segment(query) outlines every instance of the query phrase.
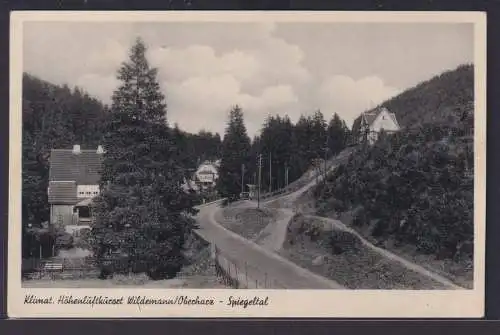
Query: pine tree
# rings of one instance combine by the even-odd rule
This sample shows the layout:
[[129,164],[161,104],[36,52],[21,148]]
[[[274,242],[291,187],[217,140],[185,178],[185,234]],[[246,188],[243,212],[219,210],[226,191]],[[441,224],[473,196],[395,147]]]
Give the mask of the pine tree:
[[303,115],[301,115],[295,127],[294,132],[294,147],[296,148],[294,158],[295,163],[292,171],[294,176],[298,177],[304,173],[310,166],[313,159],[316,158],[316,154],[312,148],[312,139],[314,135],[312,124],[313,122],[311,117],[306,117]]
[[269,167],[269,163],[268,159],[271,158],[271,170],[272,176],[269,175],[269,168],[262,169],[262,176],[263,180],[268,181],[266,186],[269,185],[269,179],[272,178],[272,189],[275,189],[283,187],[285,183],[286,168],[290,166],[294,152],[292,140],[293,132],[293,126],[288,116],[282,117],[278,115],[268,117],[261,133],[261,152],[266,163],[266,167]]
[[[219,170],[219,178],[217,184],[217,188],[221,196],[231,198],[235,198],[241,191],[241,177],[242,163],[246,167],[249,165],[250,139],[247,134],[246,128],[244,124],[243,114],[242,110],[239,106],[235,106],[230,112],[228,123],[222,143],[222,153],[221,164]],[[244,182],[251,180],[247,173]]]
[[326,135],[327,125],[324,116],[320,110],[318,110],[313,114],[312,121],[312,136],[310,140],[311,144],[311,150],[316,157],[323,157],[324,149],[326,144],[327,134]]
[[22,211],[23,225],[31,224],[38,226],[44,221],[49,220],[49,210],[47,194],[48,178],[48,167],[37,153],[33,144],[33,140],[28,132],[23,132],[22,155]]
[[340,119],[339,115],[336,112],[329,123],[327,132],[328,134],[328,144],[331,155],[336,155],[346,147],[349,135],[349,130],[346,125],[344,121]]
[[[185,241],[193,226],[193,220],[189,214],[195,214],[192,199],[180,189],[185,174],[177,156],[177,150],[172,132],[167,125],[166,116],[166,105],[156,78],[156,69],[150,68],[146,58],[146,47],[139,38],[131,49],[130,60],[122,65],[117,75],[122,85],[113,93],[111,110],[108,116],[103,145],[105,149],[101,185],[101,194],[95,202],[95,223],[92,230],[94,245],[94,253],[101,268],[101,278],[116,272],[145,272],[153,279],[173,277],[181,267],[183,261],[182,250]],[[122,262],[112,266],[106,261],[113,252],[120,254]]]

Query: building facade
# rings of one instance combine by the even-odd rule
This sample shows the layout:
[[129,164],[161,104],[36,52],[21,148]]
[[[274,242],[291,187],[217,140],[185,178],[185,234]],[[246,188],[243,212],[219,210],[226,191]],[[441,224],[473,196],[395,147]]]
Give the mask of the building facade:
[[353,134],[357,139],[358,143],[366,142],[371,145],[377,141],[379,134],[383,131],[390,134],[399,131],[400,127],[395,114],[390,112],[387,108],[382,107],[372,111],[364,113],[354,121],[353,128]]
[[74,145],[72,149],[52,149],[49,162],[50,162],[49,176],[48,197],[50,208],[50,224],[62,226],[68,231],[74,232],[82,228],[90,228],[91,215],[91,205],[92,199],[99,194],[99,183],[102,170],[103,149],[100,145],[96,150],[81,150],[79,145]]
[[200,188],[215,187],[217,181],[219,176],[218,171],[220,165],[220,161],[205,161],[198,167],[194,175],[195,182]]

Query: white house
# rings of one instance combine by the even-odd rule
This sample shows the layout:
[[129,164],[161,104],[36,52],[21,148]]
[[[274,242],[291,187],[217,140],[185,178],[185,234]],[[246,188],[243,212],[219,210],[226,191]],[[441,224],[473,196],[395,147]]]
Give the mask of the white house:
[[400,127],[395,114],[390,112],[387,108],[383,107],[364,113],[354,121],[353,128],[353,134],[358,137],[359,143],[367,140],[369,144],[373,144],[377,140],[379,135],[382,130],[386,133],[393,133],[399,131]]
[[205,161],[199,166],[195,173],[196,183],[202,187],[215,186],[219,176],[218,173],[218,169],[220,165],[220,161],[211,162],[213,161]]

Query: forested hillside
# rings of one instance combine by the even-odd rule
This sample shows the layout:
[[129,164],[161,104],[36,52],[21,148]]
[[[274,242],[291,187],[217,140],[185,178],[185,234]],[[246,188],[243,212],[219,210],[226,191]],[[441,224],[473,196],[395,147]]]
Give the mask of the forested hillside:
[[[398,115],[400,122],[408,127],[393,135],[384,135],[372,146],[359,147],[346,165],[340,166],[324,185],[318,186],[315,191],[317,209],[321,214],[352,218],[352,224],[381,242],[392,238],[398,244],[409,244],[415,246],[418,252],[433,254],[442,259],[471,262],[473,255],[473,184],[474,158],[472,136],[474,128],[473,115],[473,67],[468,65],[436,77],[382,104]],[[464,115],[454,116],[456,111],[469,111]]]
[[401,125],[405,127],[413,125],[414,126],[427,123],[444,123],[450,125],[454,125],[460,123],[464,111],[473,112],[472,104],[474,100],[474,66],[470,65],[463,65],[454,70],[448,71],[441,74],[406,91],[382,104],[385,107],[396,114]]
[[47,190],[49,163],[49,156],[51,148],[71,148],[73,144],[80,144],[82,149],[91,148],[96,148],[101,138],[101,126],[104,120],[106,107],[100,102],[78,88],[71,89],[67,86],[57,86],[27,74],[23,74],[23,99],[22,106],[23,128],[22,170],[23,182],[23,223],[39,224],[44,221],[48,220],[49,212],[47,200]]

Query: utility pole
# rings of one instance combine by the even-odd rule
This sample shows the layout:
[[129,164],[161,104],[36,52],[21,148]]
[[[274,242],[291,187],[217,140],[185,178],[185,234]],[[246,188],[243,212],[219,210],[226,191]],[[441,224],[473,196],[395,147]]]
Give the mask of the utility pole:
[[320,159],[316,158],[315,158],[313,163],[316,170],[315,173],[316,184],[318,184],[319,180],[319,176],[321,172],[321,166]]
[[272,192],[272,166],[271,162],[272,156],[270,151],[269,156],[269,192]]
[[325,144],[324,155],[324,180],[323,180],[326,185],[327,171],[327,159],[328,147],[328,143],[329,137],[327,133]]
[[287,164],[285,166],[285,187],[289,186],[288,185],[288,170],[289,168]]
[[243,163],[241,166],[241,191],[242,195],[244,191],[244,178],[245,170],[245,166]]
[[261,183],[261,177],[262,159],[262,154],[259,154],[258,159],[258,190],[257,199],[258,201],[257,208],[260,208],[260,201]]

